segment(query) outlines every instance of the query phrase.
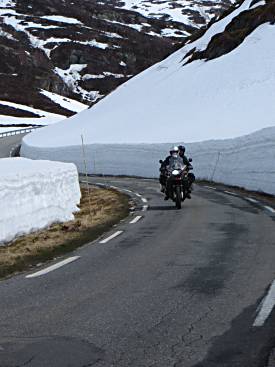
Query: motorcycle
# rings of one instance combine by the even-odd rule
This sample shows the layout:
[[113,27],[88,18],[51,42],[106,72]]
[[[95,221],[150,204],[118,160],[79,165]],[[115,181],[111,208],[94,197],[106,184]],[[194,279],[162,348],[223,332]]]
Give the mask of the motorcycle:
[[[178,157],[171,157],[169,165],[165,167],[165,171],[163,172],[166,177],[166,193],[169,198],[174,201],[177,209],[181,209],[182,202],[186,199],[189,194],[190,184],[189,178],[188,176],[189,170],[193,169],[191,165],[184,165],[181,158],[177,156]],[[163,164],[162,159],[158,163]],[[190,157],[189,162],[192,162],[192,159]]]

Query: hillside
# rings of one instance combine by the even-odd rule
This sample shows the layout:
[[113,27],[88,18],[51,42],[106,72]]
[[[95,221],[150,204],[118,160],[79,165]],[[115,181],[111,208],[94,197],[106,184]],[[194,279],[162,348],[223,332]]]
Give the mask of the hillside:
[[[220,21],[213,24],[204,35],[192,43],[188,44],[162,62],[155,65],[124,84],[89,110],[83,112],[53,127],[37,132],[26,138],[25,143],[35,146],[54,147],[77,144],[75,138],[81,131],[85,131],[87,143],[159,143],[182,140],[190,142],[216,138],[230,138],[246,134],[268,126],[273,126],[275,122],[274,87],[275,63],[274,65],[275,50],[273,44],[275,34],[274,19],[274,1],[258,2],[246,0],[241,6]],[[53,139],[47,140],[50,135],[54,135]]]
[[75,162],[80,172],[85,172],[81,143],[81,134],[84,138],[88,173],[158,177],[158,160],[166,155],[171,145],[186,143],[188,155],[192,155],[195,177],[264,192],[275,195],[274,183],[275,135],[275,62],[275,50],[274,46],[275,30],[275,1],[259,2],[245,0],[239,8],[211,26],[206,33],[195,41],[189,43],[162,62],[153,66],[129,81],[91,108],[55,125],[35,132],[24,138],[21,153],[30,158],[38,158]]
[[[27,117],[36,117],[34,111],[32,116],[25,106],[64,116],[70,116],[75,110],[57,102],[41,91],[49,92],[77,100],[87,105],[94,103],[134,75],[167,56],[189,36],[220,14],[231,5],[231,0],[210,0],[206,2],[202,0],[148,1],[141,0],[125,1],[112,0],[105,2],[94,0],[81,0],[74,2],[67,0],[0,0],[0,50],[1,54],[0,67],[0,105],[1,123],[10,122],[2,116]],[[11,107],[1,101],[6,101],[20,104],[21,108]]]

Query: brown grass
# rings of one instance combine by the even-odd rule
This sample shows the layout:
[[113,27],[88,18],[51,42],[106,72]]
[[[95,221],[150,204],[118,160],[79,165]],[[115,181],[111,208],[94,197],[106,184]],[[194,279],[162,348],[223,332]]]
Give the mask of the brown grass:
[[[80,205],[80,211],[75,214],[75,220],[60,224],[54,224],[47,229],[35,232],[21,237],[3,247],[0,247],[0,276],[1,278],[16,272],[24,270],[38,263],[52,259],[57,256],[73,250],[78,247],[95,239],[99,236],[111,226],[123,219],[129,213],[129,197],[113,190],[94,188],[90,188],[90,194],[82,187],[82,197]],[[89,206],[89,196],[91,201]]]

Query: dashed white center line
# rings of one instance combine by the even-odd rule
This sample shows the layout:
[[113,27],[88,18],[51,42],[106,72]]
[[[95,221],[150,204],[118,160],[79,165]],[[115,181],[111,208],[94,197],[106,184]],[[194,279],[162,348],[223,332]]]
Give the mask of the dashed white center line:
[[124,189],[122,190],[130,193],[132,193],[132,191],[127,189]]
[[74,261],[79,259],[81,257],[79,256],[75,256],[66,259],[60,262],[32,274],[27,275],[26,278],[33,278],[41,276],[53,271],[70,263]]
[[275,209],[269,206],[265,206],[263,207],[272,213],[275,213]]
[[148,209],[148,205],[145,205],[142,207],[142,211],[146,211]]
[[205,185],[204,187],[212,190],[216,190],[216,188],[215,187],[207,186]]
[[258,203],[260,202],[255,199],[249,197],[245,197],[245,199],[253,203]]
[[118,231],[116,232],[103,240],[102,240],[98,243],[103,244],[104,244],[108,242],[118,236],[124,232],[122,231]]
[[131,222],[130,220],[130,224],[134,224],[138,222],[142,217],[143,216],[136,216]]
[[275,304],[275,282],[274,280],[271,286],[267,295],[263,301],[262,305],[256,318],[253,324],[254,327],[258,327],[263,326],[264,323],[269,316]]
[[147,203],[147,199],[145,198],[141,198],[142,202]]
[[136,196],[141,197],[142,195],[138,193],[135,193]]

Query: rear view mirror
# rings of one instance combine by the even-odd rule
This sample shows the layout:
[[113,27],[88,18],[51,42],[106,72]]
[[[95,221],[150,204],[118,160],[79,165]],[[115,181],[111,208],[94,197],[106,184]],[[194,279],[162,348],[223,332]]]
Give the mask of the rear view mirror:
[[159,160],[159,163],[162,164],[163,162],[163,160]]
[[189,162],[192,162],[193,161],[192,158],[189,158]]

